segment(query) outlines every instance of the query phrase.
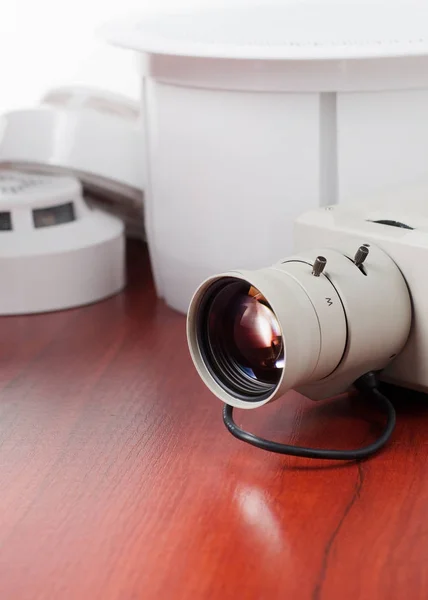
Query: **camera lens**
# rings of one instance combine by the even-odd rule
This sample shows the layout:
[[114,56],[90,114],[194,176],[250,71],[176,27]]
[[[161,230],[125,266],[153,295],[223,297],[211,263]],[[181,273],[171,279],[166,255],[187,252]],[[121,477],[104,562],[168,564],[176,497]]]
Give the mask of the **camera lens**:
[[270,395],[280,380],[285,361],[283,338],[280,326],[273,310],[261,292],[250,284],[242,280],[227,277],[218,281],[207,290],[199,312],[199,345],[203,359],[210,373],[225,390],[239,399],[259,401]]

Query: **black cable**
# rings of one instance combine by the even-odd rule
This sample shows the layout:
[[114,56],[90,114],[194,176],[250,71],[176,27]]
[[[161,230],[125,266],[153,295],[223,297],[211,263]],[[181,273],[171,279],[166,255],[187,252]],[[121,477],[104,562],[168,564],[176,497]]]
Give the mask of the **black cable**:
[[340,450],[302,447],[284,444],[264,439],[246,431],[237,426],[233,419],[233,406],[225,405],[223,411],[223,422],[231,434],[238,439],[266,451],[300,457],[347,461],[364,459],[379,451],[390,439],[396,424],[396,412],[390,400],[379,390],[376,375],[371,372],[358,379],[354,385],[359,391],[368,392],[374,397],[385,411],[387,422],[381,435],[372,444],[353,450]]

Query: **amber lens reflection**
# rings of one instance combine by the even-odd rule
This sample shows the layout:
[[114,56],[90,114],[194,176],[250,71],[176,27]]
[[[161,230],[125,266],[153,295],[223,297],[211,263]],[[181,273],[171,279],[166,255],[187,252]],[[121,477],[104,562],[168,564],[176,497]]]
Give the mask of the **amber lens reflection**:
[[[272,310],[263,297],[255,288],[251,288],[248,296],[240,295],[237,299],[234,308],[233,344],[244,360],[254,373],[260,373],[263,377],[263,371],[271,371],[283,366],[281,359],[283,347],[280,326]],[[235,351],[232,346],[231,351]]]
[[279,382],[285,359],[283,340],[280,325],[271,307],[260,291],[246,282],[236,279],[228,278],[211,291],[207,309],[204,315],[206,335],[203,340],[206,362],[222,384],[240,393],[255,396],[269,392]]

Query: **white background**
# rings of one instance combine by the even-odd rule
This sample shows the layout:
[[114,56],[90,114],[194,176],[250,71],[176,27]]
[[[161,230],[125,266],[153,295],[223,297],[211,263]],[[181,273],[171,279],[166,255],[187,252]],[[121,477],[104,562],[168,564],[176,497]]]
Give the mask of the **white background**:
[[90,0],[0,0],[0,113],[10,109],[32,106],[37,103],[46,90],[57,86],[74,84],[93,85],[138,98],[139,86],[136,67],[137,61],[132,52],[107,46],[96,32],[100,26],[117,18],[185,7],[211,4],[220,5],[231,5],[227,0]]
[[[81,84],[101,87],[137,98],[140,90],[136,67],[137,61],[132,52],[108,46],[96,32],[99,27],[118,18],[143,15],[148,12],[159,12],[197,6],[213,5],[217,7],[246,6],[250,3],[328,2],[330,0],[0,0],[0,113],[13,108],[34,106],[47,89],[60,85]],[[369,4],[377,0],[333,0],[341,3],[358,1],[362,4]],[[406,0],[389,0],[400,4]],[[423,3],[428,0],[417,0]]]

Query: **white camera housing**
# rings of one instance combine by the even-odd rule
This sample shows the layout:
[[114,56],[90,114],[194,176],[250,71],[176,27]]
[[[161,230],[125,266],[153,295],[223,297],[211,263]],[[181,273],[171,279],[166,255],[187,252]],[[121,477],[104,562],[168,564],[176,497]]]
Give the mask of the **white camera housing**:
[[[357,238],[380,248],[392,259],[402,273],[410,293],[412,309],[412,321],[408,337],[402,350],[382,371],[381,378],[392,383],[420,391],[428,392],[428,283],[426,275],[428,260],[428,211],[426,205],[427,193],[423,194],[423,188],[387,198],[382,197],[364,205],[344,206],[332,206],[306,213],[296,221],[294,240],[296,250],[303,251],[314,245],[327,245],[331,247],[340,247],[344,244],[348,244]],[[403,318],[403,312],[396,310],[390,323],[391,331],[397,331]],[[376,339],[376,327],[374,323],[373,336],[367,337],[365,349],[367,353],[373,344],[382,344],[383,339]],[[333,379],[325,382],[325,392],[327,396],[340,391],[340,386],[336,389]],[[370,319],[371,315],[366,312],[363,305],[362,318]],[[397,291],[390,299],[394,305],[397,300]],[[390,222],[384,224],[377,221]]]
[[[294,239],[295,255],[280,261],[272,267],[255,271],[234,271],[206,280],[196,292],[189,309],[188,336],[191,354],[198,372],[211,391],[228,404],[241,408],[256,408],[279,397],[292,388],[315,400],[345,392],[356,379],[368,371],[378,371],[383,380],[420,391],[428,391],[428,286],[426,274],[428,259],[428,213],[425,188],[383,196],[351,206],[329,206],[305,213],[296,222]],[[249,283],[260,291],[272,309],[280,325],[285,351],[285,358],[281,376],[271,393],[252,401],[232,394],[209,369],[198,341],[198,311],[214,283],[228,277]],[[317,277],[312,270],[318,255],[326,259],[325,267]],[[354,257],[362,246],[368,255],[362,264]]]

